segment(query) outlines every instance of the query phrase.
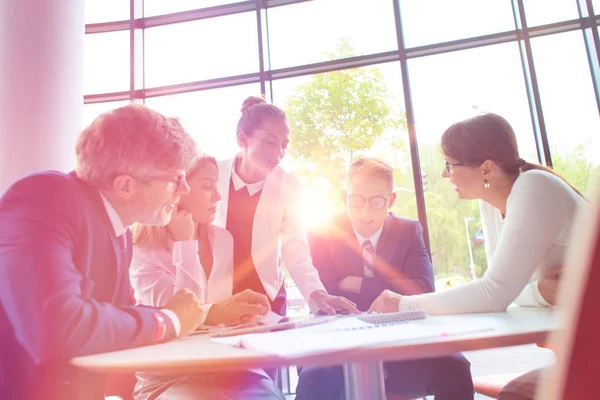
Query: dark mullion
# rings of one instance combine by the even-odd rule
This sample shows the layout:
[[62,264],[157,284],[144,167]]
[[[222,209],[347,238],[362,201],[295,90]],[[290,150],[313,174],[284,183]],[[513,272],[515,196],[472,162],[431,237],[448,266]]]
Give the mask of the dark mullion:
[[[272,80],[282,79],[340,70],[350,68],[357,68],[389,62],[398,62],[400,58],[398,51],[392,51],[375,54],[284,68],[276,70],[269,71],[268,65],[270,65],[269,54],[270,49],[268,43],[262,47],[266,50],[265,75],[264,79],[272,86]],[[499,34],[488,35],[437,44],[405,49],[406,58],[410,59],[420,57],[425,54],[432,55],[450,52],[450,48],[454,49],[458,46],[469,48],[475,48],[496,41],[503,43],[518,41],[520,35],[519,31],[512,31]],[[221,87],[227,87],[237,84],[260,82],[260,78],[258,73],[236,76],[232,76],[154,88],[144,89],[145,91],[153,94],[157,92],[172,94],[184,93],[196,90],[214,89]],[[122,99],[122,92],[95,94],[86,96],[90,101],[97,102],[103,97],[108,101],[115,99]],[[578,28],[573,26],[572,21],[568,23],[559,23],[565,31],[571,31]],[[532,37],[534,30],[538,35],[545,31],[543,26],[527,30]],[[263,25],[268,38],[268,8]],[[134,26],[139,30],[143,26],[142,20],[137,19]],[[136,68],[136,79],[139,79],[139,72],[140,68]],[[256,80],[247,77],[250,76],[256,76]],[[133,44],[139,48],[144,48],[139,45]]]
[[482,36],[426,45],[405,49],[407,59],[429,56],[482,47],[516,41],[518,38],[518,31],[509,31],[505,32],[497,33]]
[[596,100],[599,113],[600,113],[600,42],[597,23],[595,19],[593,7],[591,0],[577,0],[580,16],[581,18],[585,18],[589,22],[582,32],[585,44]]
[[93,94],[84,95],[84,104],[92,104],[99,103],[116,101],[131,100],[131,93],[128,89],[127,91],[115,92],[111,93]]
[[552,167],[552,162],[548,138],[547,135],[537,80],[532,53],[531,45],[526,20],[523,0],[512,0],[513,13],[516,27],[521,33],[521,40],[518,42],[519,46],[525,83],[533,126],[537,153],[539,162],[549,167]]
[[200,9],[186,11],[149,17],[143,19],[144,28],[160,26],[193,21],[230,15],[253,11],[256,9],[255,0],[250,0],[243,2],[223,5]]
[[85,34],[89,34],[104,33],[110,32],[121,31],[130,29],[130,21],[128,18],[127,20],[106,22],[102,23],[98,23],[88,24],[85,27]]
[[265,26],[265,35],[263,43],[267,42],[266,43],[267,66],[265,73],[265,78],[268,82],[269,87],[270,101],[272,104],[274,95],[273,94],[273,82],[270,72],[272,63],[271,62],[271,49],[270,45],[269,22],[269,11],[268,0],[265,4],[264,16]]
[[422,174],[419,157],[414,115],[411,93],[406,51],[404,43],[401,18],[400,0],[390,0],[393,2],[398,48],[402,78],[403,89],[405,109],[408,132],[410,152],[411,156],[413,175],[418,217],[423,229],[423,236],[427,250],[431,255],[431,250],[425,202]]
[[261,95],[265,95],[266,91],[266,80],[263,45],[262,15],[262,10],[266,8],[266,5],[264,4],[264,0],[255,0],[256,2],[257,33],[258,47],[259,66],[260,86]]
[[132,102],[136,102],[136,100],[143,102],[143,98],[139,96],[140,91],[144,86],[144,44],[143,37],[144,33],[138,21],[143,18],[143,0],[130,0],[130,98]]
[[578,18],[573,20],[563,21],[555,23],[527,28],[529,39],[536,37],[557,34],[582,29],[584,26],[584,21]]
[[382,63],[398,61],[399,57],[397,50],[371,55],[351,57],[323,62],[279,69],[267,71],[268,78],[273,80],[290,78],[307,75],[329,72],[351,68],[358,68]]
[[225,78],[218,78],[200,81],[151,88],[140,91],[143,97],[153,97],[178,94],[214,89],[260,82],[260,73],[251,73]]

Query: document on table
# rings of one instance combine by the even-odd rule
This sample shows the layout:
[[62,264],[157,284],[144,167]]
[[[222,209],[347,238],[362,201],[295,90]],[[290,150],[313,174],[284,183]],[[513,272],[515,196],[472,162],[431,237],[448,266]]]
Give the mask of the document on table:
[[441,339],[451,335],[463,334],[493,329],[492,325],[472,324],[431,325],[420,321],[410,321],[387,324],[373,324],[354,318],[344,318],[324,324],[283,331],[218,338],[211,338],[214,342],[232,346],[248,348],[283,357],[291,357],[322,353],[331,351],[365,347],[409,340],[439,337]]

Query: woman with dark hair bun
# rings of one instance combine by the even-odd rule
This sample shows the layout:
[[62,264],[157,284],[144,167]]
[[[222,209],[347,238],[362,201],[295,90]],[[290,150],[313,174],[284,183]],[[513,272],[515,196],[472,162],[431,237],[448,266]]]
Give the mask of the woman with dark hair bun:
[[548,168],[528,162],[520,157],[515,134],[509,123],[499,115],[488,113],[453,124],[443,133],[441,145],[446,164],[441,175],[455,185],[455,191],[460,199],[481,199],[499,210],[503,217],[501,230],[496,247],[483,277],[446,291],[412,296],[402,296],[389,291],[384,292],[371,306],[371,311],[386,312],[421,309],[430,314],[450,314],[504,311],[513,302],[521,306],[545,307],[554,301],[553,294],[557,280],[555,271],[562,266],[573,227],[572,223],[579,208],[590,206],[585,198],[563,178]]
[[234,246],[233,294],[249,289],[266,295],[270,301],[272,310],[283,316],[286,311],[286,292],[283,284],[284,264],[304,298],[313,310],[333,314],[339,311],[345,313],[357,313],[355,305],[344,297],[328,295],[312,262],[303,220],[302,205],[302,184],[294,174],[284,171],[279,165],[285,155],[290,137],[290,127],[284,111],[259,97],[249,97],[243,103],[236,133],[241,152],[233,159],[222,161],[219,166],[219,191],[222,195],[215,219],[215,225],[227,229],[233,237]]

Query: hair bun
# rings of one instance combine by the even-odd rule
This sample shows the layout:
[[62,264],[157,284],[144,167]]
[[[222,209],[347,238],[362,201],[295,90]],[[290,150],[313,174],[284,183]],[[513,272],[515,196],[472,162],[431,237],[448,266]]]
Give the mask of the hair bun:
[[242,113],[246,113],[252,107],[258,104],[267,104],[266,100],[264,98],[255,96],[251,96],[247,98],[246,98],[242,104],[241,111]]

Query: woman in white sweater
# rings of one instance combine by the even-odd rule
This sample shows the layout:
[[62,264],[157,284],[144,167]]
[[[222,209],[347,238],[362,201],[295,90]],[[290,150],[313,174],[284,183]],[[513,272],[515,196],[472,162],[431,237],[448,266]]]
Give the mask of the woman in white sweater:
[[526,161],[519,157],[515,132],[504,118],[491,113],[477,116],[454,124],[443,133],[441,145],[446,164],[442,175],[453,183],[459,199],[481,199],[499,210],[504,219],[496,247],[484,276],[459,287],[441,292],[412,296],[402,296],[389,291],[384,292],[373,304],[370,311],[385,312],[420,309],[430,314],[451,314],[504,311],[512,301],[521,306],[543,307],[549,305],[540,292],[538,280],[554,269],[562,265],[571,234],[574,217],[580,207],[590,207],[585,198],[562,178],[549,169]]
[[[232,295],[233,279],[233,238],[226,230],[212,225],[217,203],[221,198],[217,189],[218,167],[213,157],[201,157],[188,173],[187,179],[191,192],[179,200],[179,209],[166,227],[135,226],[133,239],[134,247],[130,275],[135,297],[138,304],[160,307],[166,303],[177,291],[184,288],[193,291],[203,305],[206,325],[235,325],[264,315],[270,308],[267,296],[248,290]],[[222,400],[233,398],[246,400],[257,399],[274,399],[283,400],[283,395],[273,380],[262,369],[234,373],[193,374],[168,376],[164,375],[139,374],[134,396],[136,400],[189,400],[193,399]]]

